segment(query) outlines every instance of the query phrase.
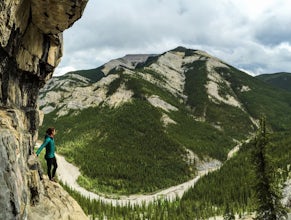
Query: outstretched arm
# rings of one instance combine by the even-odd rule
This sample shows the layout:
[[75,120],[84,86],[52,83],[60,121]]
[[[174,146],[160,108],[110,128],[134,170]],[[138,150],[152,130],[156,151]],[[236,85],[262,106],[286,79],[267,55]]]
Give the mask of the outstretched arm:
[[45,146],[48,144],[49,140],[47,137],[41,146],[40,146],[36,153],[37,155],[38,156]]

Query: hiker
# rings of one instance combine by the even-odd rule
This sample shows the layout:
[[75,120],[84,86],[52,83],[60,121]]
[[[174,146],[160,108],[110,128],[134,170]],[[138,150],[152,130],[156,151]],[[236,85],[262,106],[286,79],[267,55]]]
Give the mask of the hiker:
[[[46,150],[45,158],[47,162],[47,170],[48,176],[50,180],[56,182],[54,178],[58,164],[57,166],[57,163],[55,155],[55,150],[54,137],[56,133],[56,132],[55,128],[48,128],[46,132],[45,139],[43,143],[39,148],[36,153],[36,154],[38,157],[41,151],[42,151],[45,146]],[[53,164],[53,169],[51,173],[51,170]]]

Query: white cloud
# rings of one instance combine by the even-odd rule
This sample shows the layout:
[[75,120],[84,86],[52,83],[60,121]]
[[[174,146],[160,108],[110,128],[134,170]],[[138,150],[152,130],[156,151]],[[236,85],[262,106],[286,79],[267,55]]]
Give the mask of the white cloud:
[[54,76],[59,76],[69,72],[77,70],[73,67],[71,66],[66,66],[64,67],[60,67],[57,69],[56,70],[54,74]]
[[291,2],[283,0],[222,0],[218,1],[206,0],[174,0],[170,1],[162,0],[128,0],[116,1],[110,0],[104,1],[93,0],[89,1],[82,18],[70,29],[64,32],[64,57],[57,71],[69,67],[76,69],[86,69],[95,68],[112,59],[133,53],[161,53],[179,46],[184,46],[194,49],[201,49],[215,56],[236,67],[244,69],[254,73],[260,73],[282,71],[291,71],[289,63],[290,59],[291,29],[289,28],[291,23]]

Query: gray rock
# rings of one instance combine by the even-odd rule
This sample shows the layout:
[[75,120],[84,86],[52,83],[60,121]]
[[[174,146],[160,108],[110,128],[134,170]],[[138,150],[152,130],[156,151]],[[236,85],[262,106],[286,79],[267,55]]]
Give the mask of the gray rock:
[[[47,0],[49,1],[27,0],[6,0],[0,2],[0,100],[0,218],[5,220],[26,219],[30,216],[34,216],[34,212],[38,212],[38,209],[31,209],[31,205],[37,206],[40,209],[46,210],[49,202],[45,203],[41,201],[53,199],[56,201],[63,192],[61,187],[55,192],[45,190],[41,181],[36,162],[32,164],[31,157],[37,137],[37,132],[41,117],[40,117],[37,105],[37,101],[39,90],[52,75],[54,69],[58,64],[62,55],[62,31],[71,26],[82,14],[88,0],[65,1]],[[74,215],[80,216],[79,220],[87,218],[76,204],[76,212],[61,205],[62,203],[74,203],[68,199],[50,204],[50,208],[54,214],[61,211],[68,214],[66,219],[74,219]],[[59,219],[56,215],[50,219]]]

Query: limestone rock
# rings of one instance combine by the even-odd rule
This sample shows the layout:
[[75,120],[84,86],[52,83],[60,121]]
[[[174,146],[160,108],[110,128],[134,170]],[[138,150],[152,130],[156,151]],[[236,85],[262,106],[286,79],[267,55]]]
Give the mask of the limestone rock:
[[[48,180],[48,179],[45,175],[44,180],[40,181],[40,176],[37,169],[35,170],[31,170],[28,176],[31,195],[30,201],[31,205],[28,211],[28,219],[33,220],[40,220],[38,219],[47,220],[55,219],[64,220],[87,220],[88,218],[83,211],[77,202],[71,198],[69,194],[57,183]],[[38,164],[37,160],[32,159],[31,164],[35,165]]]
[[19,69],[43,75],[43,73],[45,78],[48,73],[52,74],[53,70],[58,64],[62,55],[62,32],[73,24],[76,20],[80,18],[88,0],[70,0],[65,1],[49,0],[45,1],[33,0],[5,0],[0,3],[0,29],[1,35],[0,40],[0,44],[9,55],[16,58]]
[[32,18],[33,22],[43,33],[48,34],[56,34],[63,31],[72,25],[76,20],[80,18],[87,2],[88,1],[79,0],[67,1],[53,0],[47,1],[31,0],[32,12]]
[[[44,188],[43,184],[39,179],[38,171],[31,164],[30,157],[33,153],[33,148],[38,135],[37,130],[42,117],[38,109],[37,102],[39,90],[52,75],[54,69],[58,64],[62,55],[62,31],[71,26],[82,14],[88,0],[48,0],[44,1],[32,0],[6,0],[0,2],[0,188],[0,219],[11,220],[28,219],[28,216],[37,216],[34,212],[38,213],[36,209],[30,209],[31,204],[43,209],[47,207],[42,201],[42,197],[51,200]],[[55,200],[60,197],[59,206],[51,206],[52,212],[60,212],[59,208],[63,208],[62,203],[71,200],[59,186],[56,190]],[[67,217],[61,216],[60,219],[74,219],[74,215],[79,216],[78,211],[74,212],[73,209],[79,210],[81,209],[72,205],[67,209],[71,214]]]

